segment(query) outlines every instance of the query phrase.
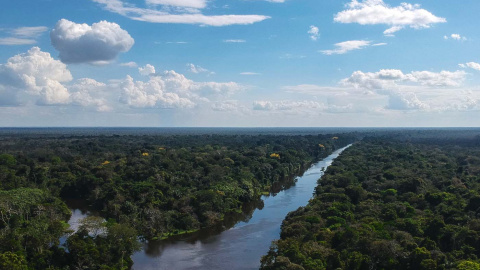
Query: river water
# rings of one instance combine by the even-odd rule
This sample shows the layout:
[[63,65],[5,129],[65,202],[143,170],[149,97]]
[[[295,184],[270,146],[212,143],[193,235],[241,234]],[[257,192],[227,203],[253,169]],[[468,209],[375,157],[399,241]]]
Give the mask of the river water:
[[177,270],[192,269],[259,269],[261,257],[267,253],[272,241],[279,238],[281,224],[288,213],[308,204],[309,199],[311,199],[318,180],[323,174],[322,168],[327,168],[347,146],[336,151],[326,158],[312,166],[301,177],[297,177],[297,183],[288,189],[284,190],[273,196],[266,196],[262,197],[263,202],[251,208],[248,214],[241,218],[239,222],[232,227],[227,224],[222,228],[212,229],[189,235],[180,236],[170,239],[156,242],[152,241],[145,244],[142,250],[134,254],[132,258],[134,262],[133,270],[144,270],[173,269]]

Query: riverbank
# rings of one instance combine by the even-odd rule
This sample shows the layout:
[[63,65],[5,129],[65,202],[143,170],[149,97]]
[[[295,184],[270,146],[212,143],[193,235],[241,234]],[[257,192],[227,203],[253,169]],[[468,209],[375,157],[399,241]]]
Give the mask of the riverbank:
[[303,176],[299,177],[289,189],[283,190],[275,195],[261,197],[263,204],[257,207],[252,206],[253,210],[251,214],[245,215],[243,220],[237,223],[230,229],[202,231],[187,235],[178,236],[162,241],[151,241],[145,244],[142,250],[132,256],[134,263],[133,270],[169,269],[259,269],[261,256],[267,252],[271,241],[279,237],[280,227],[282,221],[289,212],[307,204],[313,193],[319,179],[323,174],[322,168],[327,168],[333,161],[345,148],[342,148],[324,159],[316,163],[303,173]]

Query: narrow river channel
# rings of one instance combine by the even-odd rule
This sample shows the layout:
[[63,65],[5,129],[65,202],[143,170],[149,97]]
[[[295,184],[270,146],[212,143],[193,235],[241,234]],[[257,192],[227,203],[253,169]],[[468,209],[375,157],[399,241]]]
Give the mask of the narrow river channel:
[[211,230],[162,241],[146,243],[141,251],[134,254],[132,258],[134,262],[133,269],[138,270],[176,269],[174,270],[188,269],[259,269],[261,257],[266,254],[272,241],[279,238],[281,223],[288,213],[302,206],[306,205],[311,198],[318,180],[323,174],[322,168],[327,168],[348,146],[336,151],[323,160],[317,163],[305,172],[292,187],[280,192],[274,196],[264,196],[262,207],[254,211],[249,217],[226,230],[213,232]]

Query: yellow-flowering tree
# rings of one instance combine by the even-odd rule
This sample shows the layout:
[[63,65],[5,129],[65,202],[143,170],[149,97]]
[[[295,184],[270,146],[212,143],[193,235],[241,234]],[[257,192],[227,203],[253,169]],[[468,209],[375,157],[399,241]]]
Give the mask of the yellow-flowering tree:
[[275,158],[280,159],[280,155],[277,153],[273,153],[269,156],[272,158]]

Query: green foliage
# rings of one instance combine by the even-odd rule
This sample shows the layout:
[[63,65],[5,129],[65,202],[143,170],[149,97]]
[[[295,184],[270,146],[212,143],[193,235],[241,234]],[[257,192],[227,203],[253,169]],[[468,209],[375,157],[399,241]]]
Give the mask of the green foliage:
[[0,253],[0,269],[7,270],[26,270],[28,269],[26,261],[24,257],[11,252]]
[[282,225],[281,239],[274,243],[271,250],[262,260],[262,269],[275,269],[279,257],[283,265],[294,264],[308,269],[479,269],[480,239],[480,222],[477,218],[480,212],[480,158],[480,145],[477,140],[441,139],[435,138],[427,141],[419,139],[415,140],[386,136],[382,138],[367,138],[346,150],[327,170],[316,190],[316,196],[307,206],[289,214]]
[[460,270],[480,270],[480,263],[469,261],[462,261],[457,265],[457,269]]
[[[0,247],[2,263],[25,265],[30,269],[129,269],[132,264],[130,257],[139,246],[137,239],[165,238],[169,236],[192,232],[204,227],[216,225],[230,212],[239,213],[243,205],[256,200],[267,191],[274,191],[294,183],[294,177],[315,161],[325,157],[338,147],[342,147],[354,140],[355,136],[344,134],[333,142],[330,135],[281,136],[267,135],[250,136],[238,135],[92,136],[21,135],[3,135],[0,141]],[[82,201],[103,216],[86,218],[82,222],[78,232],[69,231],[66,222],[71,212],[61,199],[74,199]],[[67,238],[65,246],[59,246],[61,237]],[[318,225],[319,219],[314,217],[308,221]]]

